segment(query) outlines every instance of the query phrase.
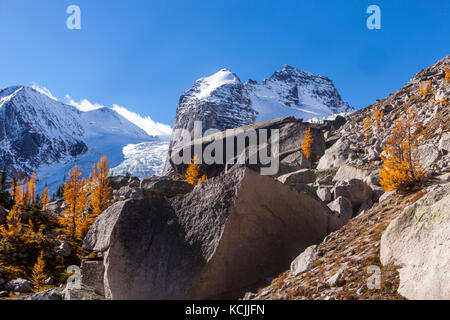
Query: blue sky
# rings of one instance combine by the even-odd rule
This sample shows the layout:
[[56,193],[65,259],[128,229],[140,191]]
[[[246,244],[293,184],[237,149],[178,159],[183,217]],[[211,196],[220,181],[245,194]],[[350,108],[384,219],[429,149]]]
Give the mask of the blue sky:
[[[398,89],[419,71],[449,54],[450,13],[450,0],[421,1],[411,0],[382,1],[348,0],[319,1],[247,0],[161,1],[129,0],[125,1],[87,0],[0,0],[0,88],[16,84],[30,85],[34,83],[47,88],[61,101],[68,93],[76,102],[84,99],[104,105],[118,104],[143,115],[150,115],[154,120],[172,125],[180,95],[191,86],[197,78],[210,75],[225,67],[233,71],[244,81],[250,78],[260,81],[287,64],[331,78],[344,99],[356,108],[364,107]],[[80,6],[82,14],[82,30],[68,30],[66,26],[66,8],[73,3]],[[371,3],[380,6],[382,15],[382,30],[370,30],[366,28],[366,9]]]

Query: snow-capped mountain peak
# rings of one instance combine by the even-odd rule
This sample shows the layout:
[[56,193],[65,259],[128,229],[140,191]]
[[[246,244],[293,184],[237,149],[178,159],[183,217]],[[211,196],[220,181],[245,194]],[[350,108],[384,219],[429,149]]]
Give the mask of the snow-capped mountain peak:
[[216,73],[208,77],[201,78],[196,81],[194,85],[193,90],[192,96],[200,100],[210,98],[215,90],[225,85],[230,85],[241,84],[240,79],[232,72],[225,68],[220,70]]
[[305,120],[309,120],[313,118],[328,117],[337,113],[354,111],[347,103],[342,100],[332,81],[326,77],[285,65],[281,71],[274,72],[269,78],[265,79],[259,84],[254,82],[245,84],[253,107],[258,113],[258,117],[257,121],[263,121],[275,118],[287,116],[294,116]]
[[[33,88],[22,86],[15,86],[0,90],[0,166],[7,165],[9,172],[23,172],[29,175],[34,171],[38,173],[39,180],[41,186],[46,183],[52,189],[61,182],[63,177],[76,163],[81,167],[86,174],[90,171],[92,164],[98,161],[102,155],[107,155],[112,167],[120,165],[126,156],[123,151],[126,146],[157,142],[158,138],[148,134],[142,129],[112,109],[105,107],[84,112],[73,106],[62,103]],[[157,174],[151,170],[145,168],[141,171]]]

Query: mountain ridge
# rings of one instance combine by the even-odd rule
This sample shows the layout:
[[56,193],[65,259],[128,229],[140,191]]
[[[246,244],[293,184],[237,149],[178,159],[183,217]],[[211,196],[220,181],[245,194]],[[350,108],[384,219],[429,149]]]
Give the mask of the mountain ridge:
[[88,111],[80,111],[76,107],[57,101],[30,87],[17,85],[0,90],[0,148],[1,160],[0,165],[6,165],[9,172],[23,173],[29,175],[35,171],[41,171],[39,175],[39,187],[46,183],[52,189],[62,181],[63,175],[77,162],[86,172],[90,171],[90,166],[97,161],[103,154],[107,155],[113,167],[120,165],[124,159],[123,148],[127,146],[147,142],[158,141],[157,137],[149,135],[142,129],[112,109],[106,107]]

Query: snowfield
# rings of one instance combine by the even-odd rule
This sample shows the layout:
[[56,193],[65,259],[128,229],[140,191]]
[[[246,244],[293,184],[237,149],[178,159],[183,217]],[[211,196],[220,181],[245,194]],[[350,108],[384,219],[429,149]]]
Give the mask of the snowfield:
[[153,142],[145,142],[137,144],[130,144],[124,147],[123,150],[124,159],[121,164],[111,170],[111,175],[123,175],[130,173],[140,178],[143,178],[155,175],[161,175],[168,151],[169,147],[169,141],[155,141]]

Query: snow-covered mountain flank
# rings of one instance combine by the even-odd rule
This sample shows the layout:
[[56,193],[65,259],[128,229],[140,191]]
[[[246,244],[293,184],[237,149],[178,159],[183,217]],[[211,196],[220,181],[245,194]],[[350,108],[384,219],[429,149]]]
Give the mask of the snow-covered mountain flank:
[[38,174],[40,186],[47,184],[51,189],[61,182],[64,174],[77,163],[87,173],[92,165],[103,155],[107,155],[112,167],[119,166],[118,172],[127,172],[134,173],[121,162],[127,157],[127,161],[134,164],[133,168],[137,171],[142,172],[146,175],[159,173],[155,166],[136,167],[141,162],[135,158],[143,156],[134,154],[126,156],[124,152],[142,143],[148,149],[152,143],[161,144],[158,138],[149,134],[111,108],[101,108],[84,112],[72,106],[59,102],[32,88],[21,86],[15,86],[0,90],[0,144],[1,166],[6,165],[9,172],[22,172],[29,175],[35,170]]
[[[195,121],[201,121],[203,132],[209,129],[216,129],[221,131],[271,119],[292,116],[307,121],[327,118],[335,114],[351,112],[355,110],[342,100],[332,81],[326,77],[297,69],[287,65],[280,71],[276,71],[273,75],[259,83],[251,79],[243,83],[236,74],[227,69],[222,69],[213,75],[208,77],[198,79],[193,86],[181,96],[174,125],[169,152],[175,147],[184,143],[181,138],[179,129],[185,129],[192,133]],[[168,173],[171,165],[167,161],[163,172]]]

